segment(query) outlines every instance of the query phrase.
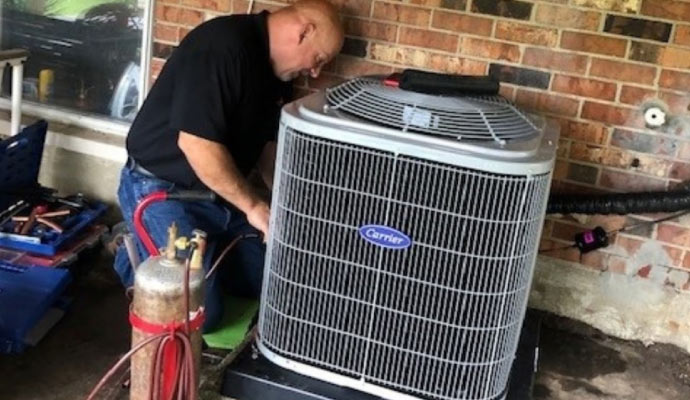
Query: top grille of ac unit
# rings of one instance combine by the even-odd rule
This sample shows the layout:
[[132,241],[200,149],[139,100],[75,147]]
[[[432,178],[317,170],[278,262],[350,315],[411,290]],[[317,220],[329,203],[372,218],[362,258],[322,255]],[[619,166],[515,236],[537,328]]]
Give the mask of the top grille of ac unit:
[[456,140],[493,141],[501,143],[512,140],[533,138],[537,133],[537,129],[529,118],[500,96],[448,97],[428,95],[406,91],[384,85],[381,79],[364,77],[350,80],[326,92],[326,99],[330,108],[338,110],[363,120],[397,129],[406,132],[411,132]]

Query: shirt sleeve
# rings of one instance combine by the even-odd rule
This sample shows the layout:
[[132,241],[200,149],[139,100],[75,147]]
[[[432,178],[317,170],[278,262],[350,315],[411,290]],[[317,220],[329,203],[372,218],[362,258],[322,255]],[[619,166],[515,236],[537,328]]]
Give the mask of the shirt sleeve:
[[171,128],[189,133],[212,141],[223,142],[223,137],[228,134],[230,123],[229,119],[231,112],[241,101],[240,97],[242,81],[238,73],[238,64],[243,61],[238,57],[232,57],[214,52],[209,51],[182,54],[179,63],[179,67],[174,80],[174,85],[170,119]]

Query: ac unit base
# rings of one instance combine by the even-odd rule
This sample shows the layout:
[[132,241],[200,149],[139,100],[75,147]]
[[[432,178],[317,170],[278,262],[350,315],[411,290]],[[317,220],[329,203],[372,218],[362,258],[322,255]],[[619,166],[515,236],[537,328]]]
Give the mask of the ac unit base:
[[[379,397],[305,376],[280,367],[270,362],[257,351],[254,346],[247,346],[244,350],[226,370],[221,390],[222,395],[238,400],[376,400],[380,400]],[[537,361],[541,319],[539,313],[528,310],[522,329],[519,344],[513,365],[506,400],[526,400],[532,398],[532,390]]]

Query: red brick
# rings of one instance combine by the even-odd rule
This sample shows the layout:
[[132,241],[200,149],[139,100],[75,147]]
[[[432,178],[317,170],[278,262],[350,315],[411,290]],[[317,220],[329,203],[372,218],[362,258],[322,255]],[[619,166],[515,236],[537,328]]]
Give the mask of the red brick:
[[658,60],[659,64],[666,67],[677,68],[690,69],[690,49],[687,49],[675,47],[664,47],[660,52]]
[[178,42],[181,42],[191,30],[190,28],[181,27],[179,30],[178,38]]
[[601,176],[599,185],[602,187],[625,192],[635,192],[646,191],[665,190],[666,188],[666,181],[648,177],[622,172],[610,170],[603,170]]
[[686,247],[690,246],[690,229],[676,225],[662,223],[658,225],[657,230],[657,240],[676,245]]
[[627,169],[630,165],[633,158],[634,158],[632,154],[621,149],[596,146],[578,142],[573,142],[571,145],[570,156],[571,159],[584,161],[610,167],[623,168]]
[[597,9],[616,11],[622,12],[633,13],[637,12],[638,5],[640,0],[571,0],[571,3],[578,6],[590,7],[599,8]]
[[616,95],[617,85],[613,83],[591,79],[581,78],[563,75],[556,75],[552,82],[552,90],[565,93],[586,97],[598,98],[606,100],[614,100]]
[[608,269],[606,269],[612,273],[621,274],[626,274],[627,268],[627,258],[611,255],[610,254],[608,262]]
[[179,16],[182,8],[178,7],[164,4],[156,4],[155,15],[156,20],[161,21],[167,22],[178,23],[179,21]]
[[510,86],[507,84],[501,84],[499,88],[499,95],[500,95],[507,99],[513,101],[516,90],[515,87]]
[[[682,95],[674,93],[663,91],[658,92],[658,97],[668,105],[671,114],[678,114],[683,115],[687,114],[690,109],[690,96],[687,94]],[[684,127],[681,123],[678,127],[681,131],[677,134],[681,134]],[[687,136],[690,134],[690,130],[684,135]]]
[[152,79],[151,85],[152,85],[156,78],[157,78],[166,62],[166,60],[154,58],[152,58],[151,63],[150,72]]
[[586,70],[588,57],[583,55],[561,52],[557,52],[552,50],[539,48],[526,48],[522,63],[527,65],[567,72],[579,73],[583,74]]
[[399,4],[383,3],[378,1],[374,3],[374,10],[373,17],[376,19],[391,21],[420,26],[428,26],[430,19],[431,11],[428,9]]
[[624,85],[621,90],[620,98],[620,102],[625,104],[638,105],[643,103],[651,98],[656,97],[656,91],[632,86]]
[[370,46],[370,57],[374,60],[402,65],[406,67],[412,67],[438,70],[452,73],[476,75],[482,75],[486,74],[487,64],[484,62],[457,57],[431,53],[424,50],[374,42]]
[[667,137],[659,135],[652,135],[625,129],[615,129],[612,134],[610,145],[638,152],[664,156],[674,156],[680,144],[676,141]]
[[405,27],[401,27],[399,43],[409,45],[426,48],[435,49],[456,53],[458,42],[458,36],[439,32],[430,31],[426,29],[420,29]]
[[549,240],[541,240],[540,247],[539,251],[540,255],[564,260],[574,262],[579,262],[581,256],[579,250],[571,245],[560,242]]
[[659,81],[659,86],[669,88],[675,90],[690,91],[690,73],[668,70],[662,70]]
[[332,87],[341,83],[345,80],[340,77],[326,73],[321,73],[318,78],[314,79],[310,77],[308,79],[308,87],[315,89],[323,89]]
[[554,179],[563,180],[567,178],[568,170],[568,165],[567,161],[557,160],[554,167],[553,174],[552,178]]
[[674,42],[677,44],[685,46],[690,46],[690,25],[676,25],[676,32]]
[[[274,12],[283,7],[285,5],[280,5],[273,3],[266,3],[258,1],[253,4],[252,13],[258,13],[264,11]],[[340,12],[344,15],[353,15],[348,13],[349,9],[345,8]],[[243,8],[245,9],[240,9],[240,14],[245,14],[248,7]],[[249,4],[247,1],[247,5]]]
[[493,28],[493,20],[490,19],[442,11],[435,8],[432,21],[432,27],[439,29],[450,30],[454,32],[461,32],[472,33],[473,35],[490,36]]
[[688,269],[690,269],[690,251],[686,251],[683,260],[683,265],[682,263],[683,268]]
[[581,122],[569,120],[560,120],[561,130],[561,137],[564,137],[586,142],[596,144],[605,144],[608,139],[608,128],[601,124],[590,122]]
[[602,122],[609,124],[616,125],[637,127],[641,127],[642,123],[639,114],[636,110],[599,103],[587,101],[584,104],[582,111],[582,118]]
[[435,70],[454,74],[469,75],[486,75],[487,68],[488,64],[486,62],[462,58],[455,56],[449,56],[438,54],[431,54],[426,65],[429,68]]
[[498,21],[496,27],[495,37],[505,40],[549,47],[553,47],[557,44],[558,36],[558,30],[538,27],[538,26],[509,21]]
[[372,3],[372,0],[333,0],[332,3],[338,7],[341,15],[352,16],[358,16],[367,17],[370,15]]
[[625,250],[627,256],[634,256],[639,250],[645,241],[621,235],[617,235],[615,239],[616,244]]
[[[247,13],[248,8],[249,4],[249,1],[245,0],[232,0],[232,13],[235,14],[243,14]],[[254,10],[252,10],[252,12],[257,12]]]
[[578,225],[561,222],[555,221],[553,225],[551,237],[557,239],[574,242],[574,235],[578,234],[588,229],[582,225]]
[[559,158],[567,158],[570,150],[570,146],[571,140],[564,139],[561,135],[561,137],[559,140],[558,146],[556,152],[556,156]]
[[194,27],[200,24],[204,21],[204,13],[198,10],[182,9],[179,18],[179,22],[184,25]]
[[604,253],[601,251],[597,250],[582,255],[581,257],[580,264],[587,266],[594,269],[598,271],[605,271],[608,261],[608,254]]
[[600,12],[588,11],[584,11],[565,6],[560,6],[548,4],[538,4],[535,14],[535,19],[538,23],[555,26],[559,28],[568,28],[594,31],[598,30],[602,14]]
[[493,59],[498,59],[513,62],[518,62],[520,58],[520,48],[516,45],[503,43],[481,39],[465,37],[461,39],[460,46],[460,53],[475,56]]
[[690,160],[690,143],[684,143],[680,149],[679,151],[678,158],[681,159]]
[[673,165],[669,174],[670,179],[671,178],[685,181],[686,180],[690,180],[690,163],[682,162],[675,162]]
[[396,38],[398,26],[392,24],[388,24],[371,21],[355,18],[346,18],[344,24],[345,30],[348,35],[388,41],[389,42],[394,42]]
[[677,247],[669,246],[663,246],[663,248],[666,254],[671,261],[671,265],[678,266],[682,265],[683,259],[683,249]]
[[608,78],[620,81],[625,81],[640,84],[653,84],[656,76],[656,68],[652,67],[629,63],[593,58],[590,70],[590,75],[600,77]]
[[519,89],[515,100],[516,104],[527,109],[532,110],[545,112],[562,116],[574,117],[577,113],[579,105],[579,101],[569,98],[547,93],[530,91],[529,90]]
[[347,77],[376,74],[387,74],[392,72],[393,68],[389,66],[378,64],[356,57],[338,56],[336,60],[336,72],[340,75]]
[[611,189],[607,189],[590,186],[585,185],[574,182],[560,182],[560,184],[556,186],[552,186],[552,191],[555,193],[561,193],[584,194],[593,194],[591,195],[611,193]]
[[600,35],[566,31],[564,31],[561,40],[561,47],[567,49],[578,51],[603,54],[620,57],[624,57],[626,52],[627,44],[627,40],[609,37]]
[[179,27],[175,26],[165,25],[158,22],[155,26],[154,39],[169,42],[178,42],[178,35]]
[[187,6],[199,8],[209,11],[221,12],[225,13],[231,11],[232,5],[231,0],[181,0],[181,4]]
[[656,17],[682,21],[686,22],[690,20],[690,3],[685,1],[667,0],[643,0],[641,11],[641,14]]
[[587,220],[587,226],[594,227],[598,226],[602,226],[607,232],[610,231],[618,230],[626,226],[628,220],[626,216],[618,215],[590,215]]

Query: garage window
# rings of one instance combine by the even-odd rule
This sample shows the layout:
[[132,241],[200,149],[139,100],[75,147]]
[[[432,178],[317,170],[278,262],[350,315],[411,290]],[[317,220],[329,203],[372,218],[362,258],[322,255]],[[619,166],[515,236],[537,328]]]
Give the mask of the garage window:
[[[140,68],[142,56],[141,47],[144,30],[144,8],[149,1],[143,0],[2,0],[1,41],[3,49],[22,48],[29,50],[31,54],[25,65],[23,87],[24,101],[58,107],[71,113],[87,114],[123,121],[132,121],[137,109],[139,93],[142,86]],[[3,94],[9,95],[9,73],[4,73]]]

